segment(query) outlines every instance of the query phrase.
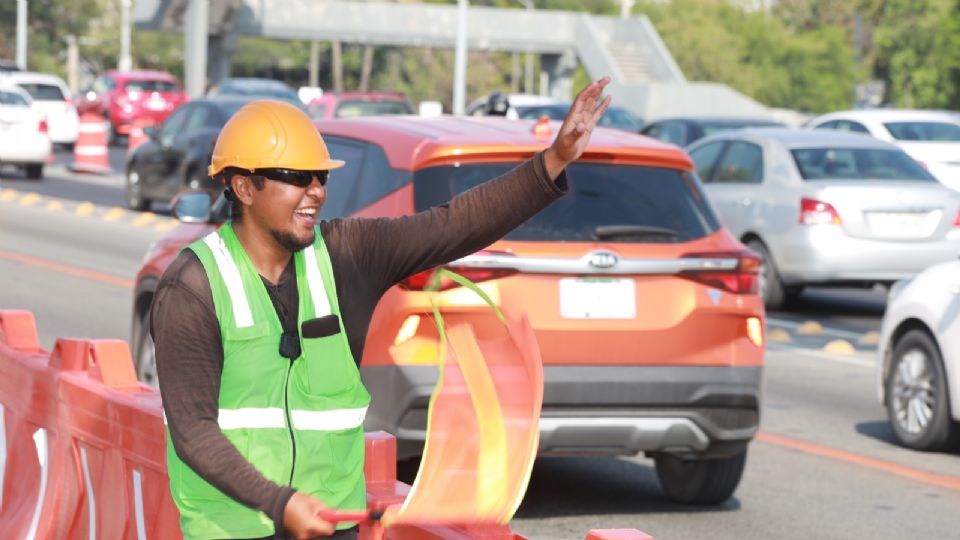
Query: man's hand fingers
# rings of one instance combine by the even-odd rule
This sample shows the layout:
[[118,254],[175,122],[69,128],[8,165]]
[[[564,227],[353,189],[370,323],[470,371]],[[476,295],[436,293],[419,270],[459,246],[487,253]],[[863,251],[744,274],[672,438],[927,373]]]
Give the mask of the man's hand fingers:
[[612,100],[612,96],[606,96],[600,106],[596,108],[593,114],[592,121],[593,125],[596,125],[603,116]]

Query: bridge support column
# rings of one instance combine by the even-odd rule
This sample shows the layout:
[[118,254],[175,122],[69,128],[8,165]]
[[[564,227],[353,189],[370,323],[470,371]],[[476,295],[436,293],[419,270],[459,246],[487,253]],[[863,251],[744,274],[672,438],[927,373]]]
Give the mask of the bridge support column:
[[562,54],[541,54],[541,83],[540,94],[563,100],[570,100],[573,96],[573,74],[579,64],[576,55],[573,51],[567,51]]

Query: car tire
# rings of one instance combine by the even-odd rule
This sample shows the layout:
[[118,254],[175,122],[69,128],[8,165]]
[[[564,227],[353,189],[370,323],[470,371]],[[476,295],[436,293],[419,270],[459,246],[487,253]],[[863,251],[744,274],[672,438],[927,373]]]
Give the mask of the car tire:
[[760,293],[765,306],[768,310],[777,310],[784,306],[788,297],[783,283],[771,255],[763,242],[756,238],[746,241],[747,247],[759,255],[762,261],[760,280]]
[[144,197],[142,190],[142,184],[140,181],[140,176],[134,163],[128,170],[125,184],[126,192],[126,199],[128,208],[138,211],[145,211],[150,205],[150,200]]
[[668,498],[681,504],[716,505],[730,499],[740,482],[745,466],[747,452],[745,448],[738,453],[728,458],[698,459],[685,459],[669,454],[658,454],[655,458],[656,472],[661,485]]
[[940,351],[933,337],[924,330],[915,329],[907,332],[894,345],[892,358],[885,380],[885,402],[888,418],[896,438],[903,445],[916,450],[933,451],[954,448],[960,441],[960,426],[950,418],[949,392]]
[[139,381],[154,388],[159,388],[156,364],[155,346],[150,331],[150,316],[149,312],[143,315],[140,326],[140,334],[137,341],[135,361],[137,377]]
[[38,180],[43,178],[44,164],[31,164],[24,166],[24,170],[27,178],[34,180]]

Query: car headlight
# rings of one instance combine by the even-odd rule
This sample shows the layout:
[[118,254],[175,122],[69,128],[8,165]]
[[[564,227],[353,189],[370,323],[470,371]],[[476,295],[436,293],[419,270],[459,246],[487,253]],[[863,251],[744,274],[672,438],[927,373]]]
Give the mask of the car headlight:
[[905,288],[912,282],[914,278],[910,278],[902,279],[895,282],[890,288],[888,294],[888,304],[894,301]]

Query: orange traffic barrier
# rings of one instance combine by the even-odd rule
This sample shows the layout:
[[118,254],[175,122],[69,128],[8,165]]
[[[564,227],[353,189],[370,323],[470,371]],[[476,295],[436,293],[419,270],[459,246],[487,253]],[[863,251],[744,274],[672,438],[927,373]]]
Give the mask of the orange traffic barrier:
[[[58,339],[51,353],[40,347],[33,315],[29,311],[0,310],[0,521],[3,538],[84,540],[98,538],[139,539],[181,539],[178,512],[170,496],[165,463],[165,436],[159,392],[137,381],[127,343],[119,340]],[[396,439],[387,433],[367,433],[365,470],[368,510],[380,512],[403,503],[411,487],[396,480]],[[506,525],[446,524],[427,526],[398,524],[385,530],[376,524],[360,524],[361,540],[451,539],[525,540]],[[586,540],[649,540],[637,531],[591,531]]]
[[101,116],[94,113],[85,113],[80,116],[78,130],[78,137],[75,143],[73,162],[70,167],[72,171],[80,173],[106,174],[111,171],[108,158],[107,137],[107,131],[110,127]]
[[153,120],[148,118],[138,118],[133,123],[127,136],[128,142],[127,156],[133,153],[136,149],[138,147],[148,140],[149,138],[145,132],[145,128],[152,126],[155,124]]

